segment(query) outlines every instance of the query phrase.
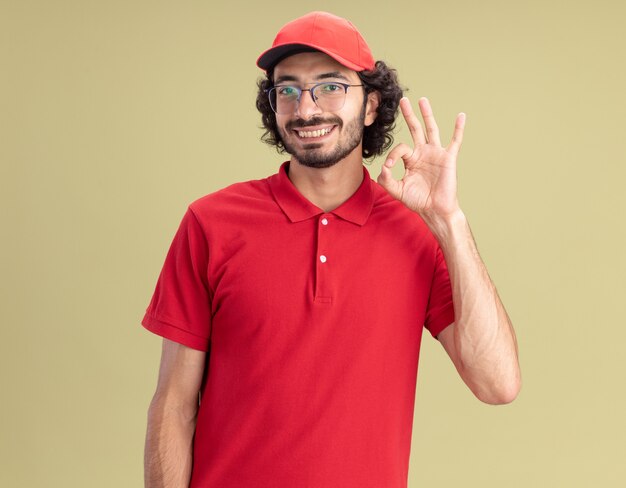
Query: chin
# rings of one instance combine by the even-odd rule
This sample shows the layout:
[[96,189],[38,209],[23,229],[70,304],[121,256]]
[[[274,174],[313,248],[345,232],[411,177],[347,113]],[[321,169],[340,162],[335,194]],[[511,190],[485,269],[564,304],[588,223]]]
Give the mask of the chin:
[[287,151],[297,162],[304,166],[312,168],[328,168],[338,163],[347,157],[352,151],[346,152],[341,146],[336,146],[333,150],[324,152],[319,149],[319,145],[315,144],[313,147],[307,148],[305,146],[304,150],[292,151]]
[[330,167],[338,163],[341,160],[331,160],[325,159],[317,160],[301,159],[296,157],[297,161],[302,165],[308,167],[321,169]]

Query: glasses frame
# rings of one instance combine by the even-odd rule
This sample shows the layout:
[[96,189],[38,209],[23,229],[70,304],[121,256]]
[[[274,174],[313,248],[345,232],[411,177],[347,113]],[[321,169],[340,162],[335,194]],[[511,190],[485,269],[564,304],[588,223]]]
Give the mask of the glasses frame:
[[343,109],[347,95],[348,88],[353,87],[366,86],[363,84],[353,84],[331,81],[324,81],[315,84],[307,89],[298,87],[298,86],[287,84],[280,84],[264,90],[268,96],[268,100],[273,111],[277,114],[286,114],[290,112],[278,112],[276,108],[274,108],[272,101],[272,91],[274,91],[278,88],[285,87],[290,87],[298,91],[298,95],[296,99],[295,111],[299,108],[299,106],[303,92],[308,91],[313,101],[317,107],[323,110],[318,104],[316,99],[313,94],[313,91],[319,86],[329,84],[341,85],[344,89],[344,98],[342,106],[335,110]]

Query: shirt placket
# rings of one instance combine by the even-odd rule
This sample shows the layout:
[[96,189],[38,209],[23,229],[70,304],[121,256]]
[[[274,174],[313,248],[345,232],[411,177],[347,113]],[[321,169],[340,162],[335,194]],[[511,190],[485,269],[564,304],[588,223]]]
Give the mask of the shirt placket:
[[317,243],[316,256],[315,303],[322,305],[328,305],[332,303],[332,298],[330,288],[330,274],[333,268],[333,257],[331,237],[332,233],[333,219],[331,215],[325,213],[318,216],[317,229]]

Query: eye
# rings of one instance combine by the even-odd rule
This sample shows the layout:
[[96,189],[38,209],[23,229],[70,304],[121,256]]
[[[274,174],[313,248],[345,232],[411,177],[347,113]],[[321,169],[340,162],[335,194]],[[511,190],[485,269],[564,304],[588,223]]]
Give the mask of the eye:
[[322,93],[329,94],[334,94],[340,92],[344,90],[344,88],[341,84],[333,83],[326,83],[320,86],[320,88]]
[[277,88],[277,92],[280,96],[289,97],[297,97],[298,95],[298,91],[295,87],[291,86],[282,86]]

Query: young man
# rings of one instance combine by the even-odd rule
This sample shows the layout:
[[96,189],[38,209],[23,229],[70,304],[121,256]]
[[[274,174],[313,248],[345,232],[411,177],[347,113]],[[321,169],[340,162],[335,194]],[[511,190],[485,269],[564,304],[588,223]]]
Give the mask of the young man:
[[[257,101],[266,129],[265,140],[290,154],[277,173],[265,179],[235,184],[191,202],[174,238],[142,325],[164,338],[158,386],[149,410],[145,458],[146,487],[406,488],[419,348],[424,327],[441,342],[466,384],[481,401],[494,404],[512,402],[521,387],[514,330],[477,251],[456,194],[456,163],[466,116],[458,114],[451,143],[443,147],[428,100],[418,100],[426,132],[399,88],[394,72],[381,61],[375,62],[365,41],[350,22],[326,13],[315,11],[286,25],[256,63],[266,71]],[[399,105],[413,137],[413,147],[401,144],[391,150],[375,183],[362,163],[363,158],[383,153],[391,144],[390,132]],[[401,182],[392,178],[391,169],[400,158],[406,170]]]

